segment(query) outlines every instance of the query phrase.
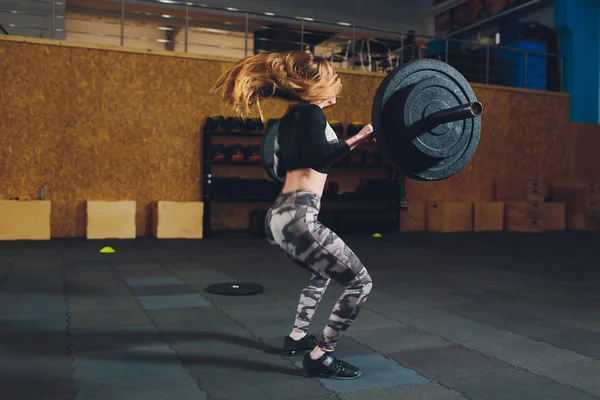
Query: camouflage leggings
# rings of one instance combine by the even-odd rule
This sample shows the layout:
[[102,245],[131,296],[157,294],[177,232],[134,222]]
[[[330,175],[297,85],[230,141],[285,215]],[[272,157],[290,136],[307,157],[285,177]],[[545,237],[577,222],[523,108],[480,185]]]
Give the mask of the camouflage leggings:
[[366,300],[372,288],[371,277],[356,255],[336,234],[317,220],[320,207],[320,199],[315,193],[308,191],[297,191],[279,195],[266,216],[265,225],[267,240],[272,244],[282,249],[288,257],[303,268],[311,272],[312,276],[306,288],[302,291],[298,305],[294,328],[302,332],[306,332],[322,297],[330,281],[334,280],[343,286],[345,290],[335,305],[318,345],[326,350],[332,351],[343,334],[354,321],[360,309]]

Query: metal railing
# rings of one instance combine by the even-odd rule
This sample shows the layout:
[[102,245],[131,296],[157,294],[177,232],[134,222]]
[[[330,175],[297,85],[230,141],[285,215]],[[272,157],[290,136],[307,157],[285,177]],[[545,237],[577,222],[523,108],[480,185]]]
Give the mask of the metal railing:
[[188,2],[165,0],[115,0],[111,1],[77,0],[21,0],[15,5],[5,10],[0,2],[0,24],[12,35],[32,36],[74,41],[240,58],[262,51],[274,51],[305,50],[326,57],[338,68],[386,73],[412,60],[426,57],[442,60],[456,68],[471,82],[563,92],[563,59],[560,55],[534,50],[492,45],[490,38],[483,41],[465,41],[432,37],[403,32],[359,26],[343,22],[322,21],[313,18],[282,16],[267,12],[263,13],[250,12],[231,8],[221,9]]

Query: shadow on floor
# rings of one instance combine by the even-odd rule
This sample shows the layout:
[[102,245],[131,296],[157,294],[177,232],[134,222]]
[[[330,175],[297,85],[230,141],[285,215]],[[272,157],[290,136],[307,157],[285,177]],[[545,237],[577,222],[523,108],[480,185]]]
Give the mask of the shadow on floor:
[[[152,346],[164,345],[165,341],[175,347],[198,344],[203,344],[210,349],[211,343],[220,342],[235,347],[256,350],[272,355],[280,355],[281,349],[248,337],[227,333],[200,331],[167,331],[162,334],[155,329],[132,328],[114,329],[76,331],[71,339],[73,350],[88,359],[93,358],[114,361],[129,361],[155,363],[171,363],[178,362],[173,353],[153,352]],[[62,349],[67,350],[67,337],[64,331],[40,331],[36,332],[6,334],[0,335],[0,349],[13,354],[17,359],[19,354],[46,356],[57,355]],[[203,347],[198,346],[189,352],[180,355],[188,366],[225,366],[253,371],[269,372],[295,376],[300,374],[298,370],[264,362],[247,359],[201,353]],[[229,354],[235,353],[234,349],[227,349]]]

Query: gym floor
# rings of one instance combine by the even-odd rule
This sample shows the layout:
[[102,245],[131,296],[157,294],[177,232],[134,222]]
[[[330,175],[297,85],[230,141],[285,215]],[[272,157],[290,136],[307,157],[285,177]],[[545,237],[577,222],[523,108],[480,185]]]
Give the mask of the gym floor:
[[[298,367],[301,357],[285,358],[277,354],[283,338],[291,330],[296,302],[308,276],[260,238],[219,238],[196,241],[163,241],[152,239],[117,241],[56,240],[40,243],[0,243],[0,389],[3,399],[118,399],[129,400],[364,399],[517,400],[538,399],[600,400],[600,232],[572,232],[521,234],[503,232],[496,234],[454,234],[408,233],[375,238],[359,236],[344,237],[370,270],[375,285],[365,308],[338,346],[337,354],[362,368],[363,376],[354,382],[302,378]],[[206,285],[230,281],[249,281],[265,285],[263,294],[245,297],[218,296],[203,292]],[[318,310],[312,332],[319,333],[342,289],[333,282]],[[112,245],[116,254],[100,254],[99,248]]]

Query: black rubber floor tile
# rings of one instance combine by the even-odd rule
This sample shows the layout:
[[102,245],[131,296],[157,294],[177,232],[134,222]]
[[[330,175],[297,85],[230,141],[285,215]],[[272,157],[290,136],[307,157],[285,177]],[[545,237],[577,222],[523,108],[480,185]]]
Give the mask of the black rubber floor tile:
[[206,400],[206,393],[198,387],[198,382],[186,373],[169,373],[171,374],[157,375],[156,374],[130,377],[121,377],[76,381],[77,398],[89,400],[184,400],[192,399],[195,400]]
[[18,359],[19,355],[44,355],[49,356],[64,355],[68,348],[68,337],[66,331],[62,330],[60,331],[17,332],[15,333],[0,334],[0,357],[9,356],[13,356]]
[[72,348],[74,352],[127,348],[139,346],[148,346],[160,344],[164,344],[164,340],[158,330],[153,325],[149,324],[142,326],[133,326],[110,328],[99,328],[93,329],[71,330],[71,336]]
[[118,298],[107,296],[97,296],[85,298],[68,298],[68,307],[70,313],[94,311],[101,311],[110,312],[114,310],[129,310],[142,311],[141,306],[133,295],[130,294],[126,297],[118,297]]
[[9,400],[72,400],[74,395],[74,389],[71,383],[47,384],[37,384],[27,383],[29,384],[14,385],[8,384],[2,386],[2,398]]
[[[535,339],[549,343],[557,347],[568,349],[587,356],[596,358],[600,358],[600,331],[596,331],[578,330],[578,332],[551,334],[539,336]],[[598,312],[600,313],[600,308]]]
[[131,287],[132,293],[136,296],[153,296],[187,294],[195,294],[199,292],[195,289],[186,285],[162,285],[160,286],[135,286]]
[[99,329],[104,330],[114,328],[132,326],[142,326],[149,325],[151,321],[145,312],[140,308],[121,308],[123,309],[89,310],[75,311],[70,313],[70,326],[72,330],[91,329]]
[[73,354],[73,377],[76,381],[123,377],[133,377],[147,375],[159,375],[185,372],[176,354],[167,344],[151,344],[119,349],[89,351],[85,352],[78,352]]
[[[322,396],[330,393],[318,381],[303,377],[298,369],[283,358],[258,349],[242,348],[235,346],[221,346],[209,348],[190,350],[182,350],[182,357],[191,374],[199,379],[211,399],[225,399],[248,400],[252,399],[289,400]],[[234,381],[222,377],[235,377]]]
[[600,398],[600,360],[588,360],[590,361],[570,363],[560,365],[550,366],[532,370],[533,373],[552,379],[564,385],[576,388]]
[[460,346],[453,346],[451,347],[444,347],[404,351],[391,354],[392,358],[407,367],[415,370],[427,377],[437,381],[444,382],[463,377],[485,375],[512,369],[514,368],[500,361],[485,356]]
[[393,326],[374,329],[350,329],[347,334],[357,341],[365,344],[377,351],[384,353],[393,353],[401,351],[451,346],[451,343],[439,337],[411,327],[402,326]]
[[407,400],[468,400],[457,392],[451,389],[446,388],[436,383],[427,383],[418,385],[404,385],[391,388],[376,389],[372,389],[351,393],[342,393],[338,395],[343,400]]
[[514,308],[513,313],[505,309],[501,310],[481,304],[464,304],[462,305],[439,307],[446,311],[507,331],[520,335],[535,338],[545,335],[559,333],[576,331],[579,329],[573,325],[545,319],[522,312],[525,310]]
[[4,385],[39,384],[65,384],[70,382],[71,368],[71,360],[66,351],[61,353],[49,354],[37,354],[17,353],[0,357],[0,387],[4,387]]
[[463,378],[451,382],[447,384],[470,399],[485,400],[513,400],[517,399],[538,400],[594,400],[598,399],[577,389],[566,386],[544,377],[538,376],[522,370],[507,370],[501,372],[489,375]]

